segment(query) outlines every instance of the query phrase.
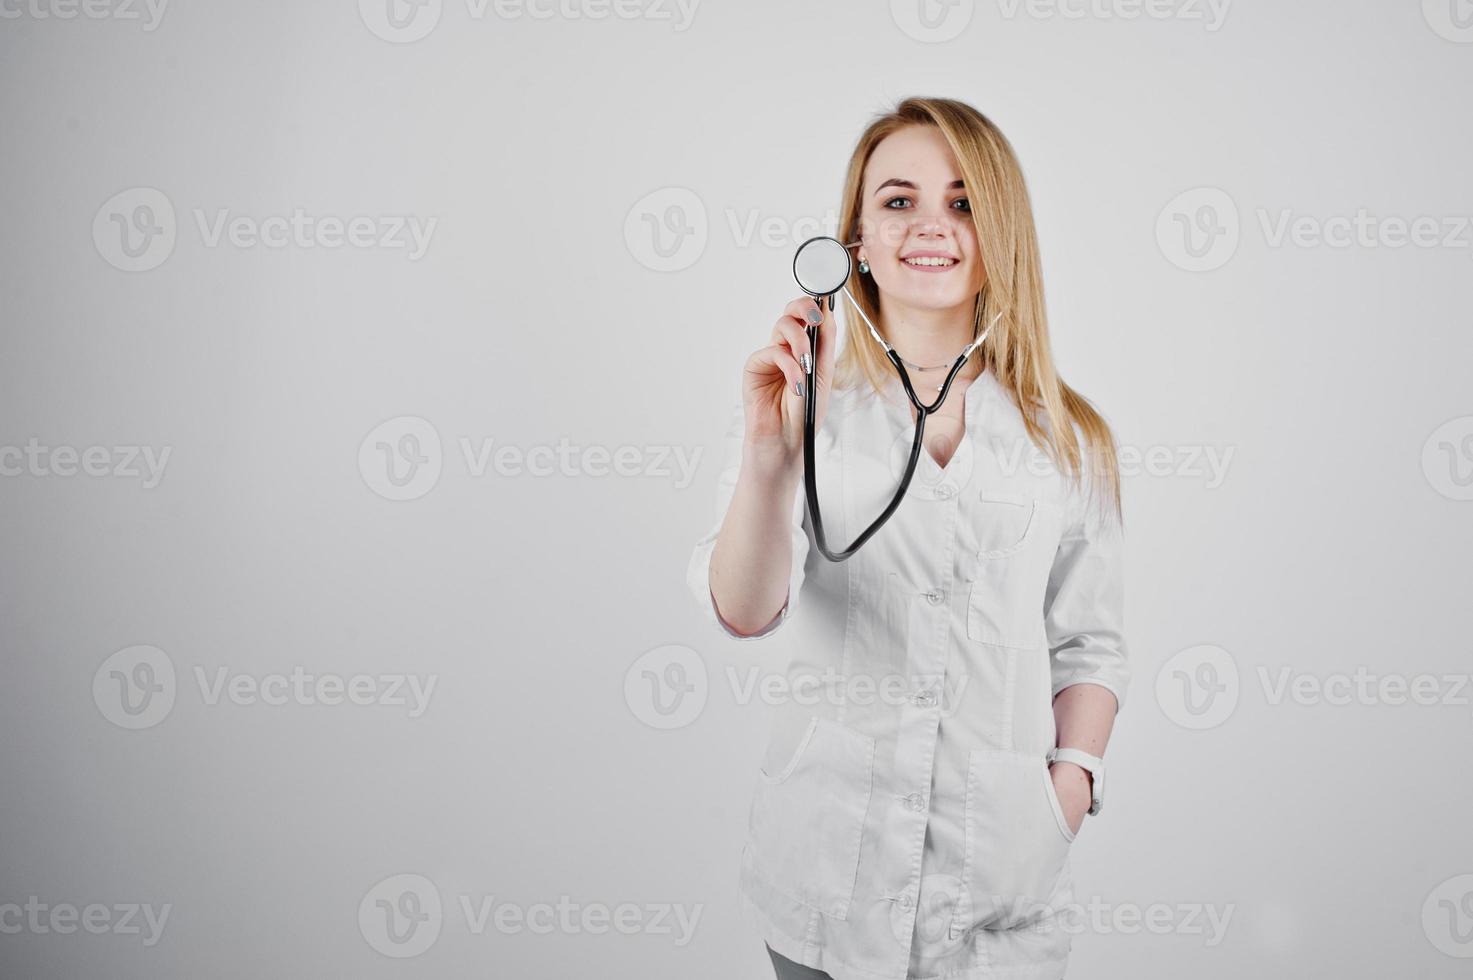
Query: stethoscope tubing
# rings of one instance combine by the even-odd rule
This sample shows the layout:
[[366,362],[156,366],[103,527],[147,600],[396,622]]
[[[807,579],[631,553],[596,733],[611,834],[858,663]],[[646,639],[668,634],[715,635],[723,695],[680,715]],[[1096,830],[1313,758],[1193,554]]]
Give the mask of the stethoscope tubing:
[[[954,379],[981,339],[976,340],[957,358],[949,371],[936,399],[929,405],[923,404],[916,393],[907,370],[896,352],[885,344],[885,352],[897,371],[910,402],[918,410],[912,445],[904,473],[895,494],[882,512],[847,548],[835,552],[827,544],[818,500],[815,462],[817,387],[815,375],[817,364],[818,325],[807,325],[806,330],[812,355],[805,373],[806,381],[804,399],[804,459],[806,503],[815,542],[821,554],[830,561],[841,562],[856,553],[891,517],[906,495],[920,457],[926,420],[945,400]],[[826,296],[830,315],[835,311],[835,293]]]

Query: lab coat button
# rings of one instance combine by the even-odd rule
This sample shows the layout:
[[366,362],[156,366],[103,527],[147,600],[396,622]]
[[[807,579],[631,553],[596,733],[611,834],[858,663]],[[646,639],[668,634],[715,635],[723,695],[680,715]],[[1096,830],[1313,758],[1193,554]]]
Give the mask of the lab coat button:
[[909,894],[905,894],[901,899],[899,904],[903,910],[907,911],[911,910],[914,905],[914,901]]
[[950,499],[956,493],[956,488],[949,484],[940,484],[933,488],[933,495],[938,499]]
[[933,589],[924,594],[926,599],[933,605],[938,604],[944,600],[946,594],[942,591]]
[[924,809],[925,804],[924,797],[917,793],[912,793],[905,797],[904,801],[906,805],[910,810],[918,812]]
[[935,703],[936,697],[934,692],[927,690],[925,691],[919,691],[912,694],[912,701],[917,705],[925,707]]

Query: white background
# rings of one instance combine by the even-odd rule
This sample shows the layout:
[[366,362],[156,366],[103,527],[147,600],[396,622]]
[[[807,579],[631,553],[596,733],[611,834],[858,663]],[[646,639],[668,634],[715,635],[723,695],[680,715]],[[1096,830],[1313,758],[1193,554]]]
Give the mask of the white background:
[[[1124,915],[1076,939],[1070,977],[1457,977],[1473,955],[1470,736],[1470,639],[1468,552],[1473,545],[1472,216],[1472,30],[1465,0],[1132,5],[1127,1],[929,3],[942,38],[919,29],[916,4],[707,0],[688,13],[649,1],[600,20],[594,0],[567,0],[547,18],[453,0],[397,9],[408,28],[389,27],[387,1],[230,4],[175,1],[162,11],[5,0],[0,26],[0,454],[0,651],[0,903],[171,907],[162,935],[61,933],[0,915],[0,974],[24,977],[767,977],[767,954],[739,916],[735,870],[770,707],[741,701],[726,670],[780,670],[785,639],[738,645],[703,622],[682,581],[692,543],[709,528],[720,443],[743,361],[792,297],[791,248],[837,205],[845,162],[866,120],[908,94],[960,97],[992,117],[1015,144],[1034,196],[1059,370],[1102,409],[1127,449],[1165,452],[1165,467],[1126,476],[1127,623],[1136,676],[1110,748],[1109,805],[1073,846],[1077,890]],[[473,932],[460,900],[681,907],[699,917],[690,937],[662,930]],[[299,210],[310,219],[435,222],[427,248],[238,244],[206,233],[222,211],[255,224]],[[418,716],[405,706],[208,696],[224,677],[410,675],[436,683]],[[468,467],[461,439],[474,446],[632,448],[627,476],[603,472],[595,455],[550,476]],[[372,911],[401,874],[430,885],[443,908],[410,956],[385,956]],[[160,479],[14,464],[29,444],[170,451]],[[174,702],[130,729],[116,684],[139,662],[138,645],[174,682]],[[664,729],[643,680],[673,655],[706,698]],[[139,261],[122,254],[117,226],[153,194],[174,212]],[[1332,678],[1358,670],[1394,685],[1433,675],[1438,704],[1397,703],[1395,686],[1359,698]],[[404,490],[389,483],[378,443],[417,450],[429,468]],[[1313,233],[1364,211],[1387,235],[1338,248]],[[1204,267],[1188,253],[1176,214],[1221,229]],[[1436,221],[1438,245],[1393,247],[1395,219]],[[646,223],[672,214],[693,231],[663,260]],[[1283,677],[1328,685],[1331,697],[1277,695]],[[1155,905],[1174,910],[1164,936],[1131,924]],[[665,448],[697,462],[690,478],[656,461]],[[1192,455],[1232,453],[1220,481]],[[1298,240],[1273,236],[1285,213],[1308,229]],[[1205,927],[1205,907],[1232,915],[1221,937]]]

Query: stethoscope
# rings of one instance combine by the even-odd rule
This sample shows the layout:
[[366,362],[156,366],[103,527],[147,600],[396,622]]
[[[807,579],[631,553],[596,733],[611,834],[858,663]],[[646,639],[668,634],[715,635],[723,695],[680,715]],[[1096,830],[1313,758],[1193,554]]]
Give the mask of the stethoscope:
[[811,349],[814,353],[805,372],[804,443],[805,488],[808,513],[818,551],[833,563],[846,560],[859,550],[897,510],[910,485],[923,448],[923,436],[926,420],[944,401],[955,377],[968,358],[985,339],[1001,312],[965,347],[951,367],[934,402],[924,405],[916,394],[903,360],[881,335],[848,290],[846,284],[853,270],[849,247],[830,236],[818,236],[805,241],[798,249],[793,261],[793,273],[798,285],[822,306],[826,302],[830,313],[835,312],[835,294],[843,293],[862,317],[872,336],[895,367],[910,401],[917,411],[912,447],[898,488],[886,508],[847,548],[836,552],[827,546],[818,500],[815,461],[817,387],[815,378],[818,325],[807,325],[806,330]]

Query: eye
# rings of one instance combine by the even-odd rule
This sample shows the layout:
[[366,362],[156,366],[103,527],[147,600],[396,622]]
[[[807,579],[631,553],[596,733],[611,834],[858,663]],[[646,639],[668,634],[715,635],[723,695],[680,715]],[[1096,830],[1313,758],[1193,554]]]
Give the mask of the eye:
[[889,209],[898,209],[891,206],[899,201],[909,201],[910,199],[904,196],[898,196],[887,200],[882,207]]
[[970,212],[970,201],[966,198],[960,198],[952,204],[960,204],[964,206],[960,209],[966,212]]

